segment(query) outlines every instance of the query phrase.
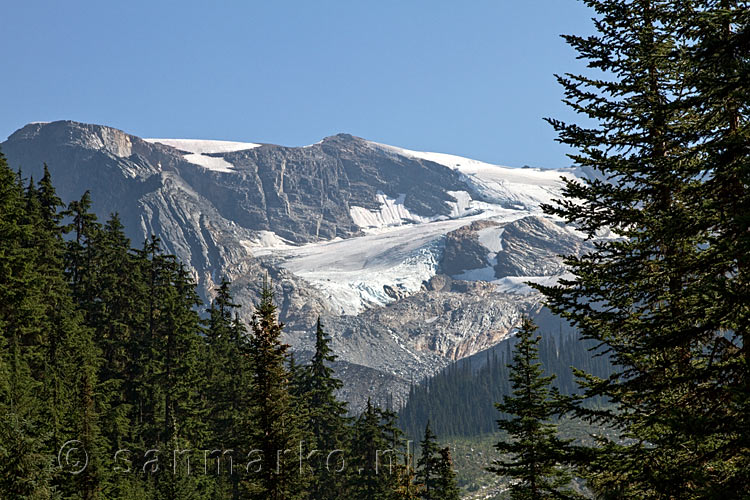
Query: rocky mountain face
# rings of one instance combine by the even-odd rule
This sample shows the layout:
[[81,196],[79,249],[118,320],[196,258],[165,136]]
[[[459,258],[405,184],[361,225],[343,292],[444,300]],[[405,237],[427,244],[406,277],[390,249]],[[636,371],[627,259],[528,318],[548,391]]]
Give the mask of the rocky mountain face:
[[175,254],[191,268],[203,298],[210,301],[222,276],[229,277],[245,318],[249,320],[264,274],[272,279],[288,342],[303,356],[312,349],[314,321],[321,315],[340,358],[337,368],[345,381],[344,396],[357,408],[368,396],[401,404],[409,385],[453,362],[492,347],[512,334],[522,314],[540,315],[539,298],[524,281],[553,281],[565,271],[557,255],[584,252],[589,244],[574,231],[542,215],[538,206],[560,194],[560,176],[575,177],[575,172],[506,168],[448,155],[408,151],[340,133],[305,148],[263,144],[140,138],[110,127],[63,121],[31,124],[21,128],[0,145],[10,164],[37,179],[46,161],[62,199],[71,201],[90,189],[96,211],[102,219],[117,211],[137,244],[153,233],[161,238],[167,251]]

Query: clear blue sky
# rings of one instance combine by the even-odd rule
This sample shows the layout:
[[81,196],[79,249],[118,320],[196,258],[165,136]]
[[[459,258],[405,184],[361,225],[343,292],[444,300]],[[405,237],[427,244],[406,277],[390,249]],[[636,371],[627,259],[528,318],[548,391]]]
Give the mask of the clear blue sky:
[[566,149],[554,142],[554,133],[542,119],[545,115],[570,119],[573,115],[560,102],[562,93],[552,74],[580,69],[582,64],[559,37],[561,33],[591,33],[591,13],[576,0],[402,1],[238,1],[234,2],[160,1],[143,2],[10,0],[3,3],[0,42],[2,57],[0,76],[0,141],[27,122],[66,119],[110,125],[140,136],[240,140],[300,146],[342,131],[380,142],[416,149],[452,153],[502,164],[553,167],[567,166]]

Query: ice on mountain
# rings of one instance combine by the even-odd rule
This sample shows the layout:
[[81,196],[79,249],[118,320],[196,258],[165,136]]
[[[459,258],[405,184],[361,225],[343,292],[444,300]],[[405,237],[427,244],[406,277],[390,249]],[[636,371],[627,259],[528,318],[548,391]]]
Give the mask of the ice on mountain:
[[228,173],[234,172],[233,165],[221,157],[207,156],[207,154],[217,154],[252,149],[260,146],[260,144],[230,141],[186,139],[169,139],[154,138],[143,140],[153,143],[158,143],[173,147],[181,151],[188,152],[182,156],[187,161],[212,171]]
[[405,194],[399,194],[398,198],[390,198],[384,193],[378,190],[377,199],[381,205],[379,210],[370,210],[362,207],[354,206],[350,206],[350,214],[355,224],[361,228],[368,229],[398,226],[411,222],[428,222],[430,218],[423,217],[409,211],[404,204],[405,198]]
[[489,250],[495,253],[503,250],[502,241],[502,235],[505,230],[505,227],[495,226],[491,226],[478,231],[478,238],[480,243]]
[[534,168],[515,168],[491,164],[450,154],[416,151],[375,143],[371,143],[376,147],[388,150],[393,153],[433,162],[455,170],[462,174],[464,180],[473,190],[477,196],[485,201],[511,208],[523,210],[535,210],[543,203],[549,203],[560,196],[562,184],[561,177],[574,178],[575,174],[568,170],[550,170]]
[[473,200],[470,194],[465,191],[447,191],[447,193],[457,200],[455,202],[449,201],[445,202],[451,207],[451,217],[461,217],[472,211],[475,208]]
[[214,140],[186,139],[149,138],[144,140],[151,143],[158,143],[173,147],[179,150],[197,154],[216,153],[225,153],[253,149],[260,146],[260,144],[243,142]]

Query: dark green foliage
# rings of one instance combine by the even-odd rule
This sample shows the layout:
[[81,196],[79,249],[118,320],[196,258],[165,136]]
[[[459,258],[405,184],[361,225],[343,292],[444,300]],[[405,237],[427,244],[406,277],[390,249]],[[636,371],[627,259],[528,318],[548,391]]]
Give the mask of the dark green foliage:
[[420,451],[421,455],[417,462],[416,480],[421,486],[420,498],[431,500],[441,498],[438,488],[439,471],[440,463],[439,450],[435,434],[431,432],[429,421],[425,428],[424,436],[420,444]]
[[288,345],[282,343],[280,338],[283,326],[278,320],[270,285],[265,283],[253,317],[252,329],[249,344],[252,389],[246,422],[253,426],[250,442],[259,452],[259,471],[245,481],[245,486],[251,498],[279,500],[303,497],[308,476],[300,471],[298,456],[300,447],[306,437],[300,416],[295,410],[296,402],[290,388],[290,376],[286,366]]
[[85,498],[97,498],[102,488],[102,478],[98,460],[91,460],[91,466],[78,475],[50,475],[54,454],[66,440],[76,439],[94,453],[100,448],[99,417],[92,396],[98,386],[97,373],[100,361],[100,353],[74,304],[64,271],[65,247],[59,222],[61,202],[54,192],[47,169],[38,186],[31,182],[23,191],[20,177],[13,174],[0,155],[0,182],[2,189],[0,203],[0,255],[2,259],[0,285],[2,305],[0,310],[1,354],[2,399],[0,403],[5,429],[0,444],[9,476],[18,475],[14,480],[3,485],[4,495],[21,495],[31,498],[44,498],[56,491]]
[[[158,482],[153,477],[117,474],[112,456],[117,449],[128,448],[132,457],[152,447],[182,449],[207,437],[203,424],[205,409],[197,390],[202,383],[201,347],[203,343],[194,284],[173,258],[161,255],[154,240],[144,252],[132,252],[116,215],[103,228],[89,211],[90,201],[88,193],[63,212],[46,169],[41,181],[22,189],[20,175],[13,175],[2,158],[0,168],[2,192],[0,259],[0,292],[4,303],[0,310],[0,412],[5,423],[0,448],[7,477],[17,479],[1,484],[0,496],[39,498],[60,496],[86,499],[112,497],[135,498],[156,485],[157,498],[189,498],[200,490],[197,481],[164,475]],[[58,458],[58,450],[67,441],[86,453]],[[73,475],[68,466],[79,460],[87,466]],[[62,236],[71,233],[67,242]]]
[[440,457],[437,470],[438,477],[436,483],[436,490],[440,494],[434,498],[442,500],[459,500],[460,494],[456,479],[456,474],[453,468],[453,463],[449,447],[444,447],[439,450]]
[[3,412],[0,427],[0,464],[0,492],[7,494],[14,493],[14,498],[31,500],[56,498],[51,485],[52,481],[51,458],[45,445],[45,435],[40,433],[40,426],[34,426],[27,420],[21,420],[15,412]]
[[329,455],[336,459],[335,450],[344,450],[348,447],[347,412],[347,405],[336,398],[336,392],[344,385],[334,375],[331,365],[336,359],[329,345],[331,339],[325,332],[319,318],[316,325],[315,352],[309,364],[300,371],[299,380],[299,398],[304,404],[306,411],[307,429],[310,434],[310,447],[319,451],[311,465],[315,473],[309,486],[310,497],[316,499],[336,499],[345,495],[345,474],[335,472],[338,464],[328,460]]
[[[192,278],[175,257],[162,252],[158,237],[149,238],[139,250],[133,250],[116,213],[103,226],[92,212],[89,194],[63,208],[46,170],[38,185],[11,172],[0,155],[0,394],[0,497],[39,499],[119,498],[135,500],[243,498],[310,499],[364,498],[415,499],[417,490],[409,451],[396,424],[396,413],[370,406],[353,424],[343,403],[335,396],[342,386],[330,366],[336,360],[322,325],[317,323],[315,353],[308,364],[298,365],[281,341],[282,326],[278,321],[270,287],[265,286],[249,333],[238,317],[227,280],[222,281],[204,319],[199,316],[201,304]],[[451,484],[452,471],[438,460],[434,484]]]
[[536,327],[528,318],[524,318],[517,334],[519,341],[515,347],[509,376],[513,390],[512,395],[505,396],[502,402],[496,403],[497,409],[511,417],[498,419],[498,427],[507,434],[508,439],[497,443],[496,448],[504,457],[494,461],[491,471],[515,480],[510,486],[511,498],[534,500],[561,498],[578,498],[576,494],[569,491],[571,476],[561,465],[568,459],[570,441],[558,439],[556,426],[550,420],[559,412],[560,404],[558,393],[550,387],[555,375],[544,376],[542,365],[538,361],[538,345],[541,337],[533,337]]
[[399,462],[397,435],[392,426],[392,414],[375,407],[368,401],[365,411],[355,421],[352,431],[352,442],[349,463],[347,470],[349,498],[360,500],[383,500],[393,498],[398,485],[397,467]]
[[587,0],[596,13],[597,36],[565,38],[598,74],[560,76],[568,104],[591,121],[586,127],[550,120],[563,142],[578,151],[570,157],[594,177],[584,182],[566,181],[565,200],[545,210],[577,225],[592,236],[605,227],[621,238],[601,241],[589,255],[566,259],[574,277],[553,287],[540,287],[553,310],[574,323],[585,337],[603,345],[619,368],[610,378],[579,372],[587,398],[606,397],[613,405],[597,412],[579,404],[576,415],[618,430],[620,439],[603,441],[586,456],[579,469],[588,477],[590,486],[601,496],[623,498],[729,498],[750,489],[748,426],[750,387],[748,352],[748,213],[749,148],[748,107],[750,92],[748,36],[750,13],[747,3],[732,0],[663,2],[654,0],[612,1]]
[[42,382],[32,376],[32,367],[41,367],[42,347],[39,342],[42,333],[35,325],[34,318],[42,312],[35,298],[41,294],[37,284],[38,280],[33,265],[36,251],[29,243],[35,229],[25,219],[26,204],[18,177],[8,167],[4,157],[0,154],[0,330],[0,413],[2,417],[2,430],[0,434],[0,455],[2,471],[0,478],[0,492],[4,497],[16,492],[21,498],[49,498],[52,492],[51,475],[48,469],[51,458],[46,452],[49,429],[44,423],[41,403],[36,397]]
[[[518,340],[512,336],[475,362],[483,361],[482,365],[477,367],[467,362],[460,362],[450,366],[426,381],[411,388],[408,402],[399,412],[399,423],[409,437],[416,438],[421,434],[428,419],[432,429],[441,437],[460,436],[474,436],[496,431],[497,411],[493,403],[511,394],[508,365],[511,361],[511,350]],[[539,346],[539,359],[548,372],[557,374],[553,384],[562,394],[571,395],[579,392],[575,377],[570,368],[575,367],[602,377],[608,376],[613,370],[608,358],[591,350],[596,344],[590,341],[582,341],[576,334],[561,333],[554,335],[544,335]],[[601,406],[601,399],[593,399],[586,404],[593,406]]]
[[215,448],[229,454],[224,456],[223,471],[220,467],[217,481],[219,490],[224,491],[228,498],[240,499],[240,474],[228,470],[226,457],[231,456],[232,464],[241,463],[243,457],[241,452],[245,447],[249,434],[243,423],[252,388],[250,379],[251,369],[246,328],[238,319],[236,311],[239,306],[232,301],[228,280],[224,279],[216,290],[217,294],[208,311],[205,342],[207,347],[204,371],[209,377],[205,387],[205,397],[208,409],[207,419],[210,424],[210,432]]

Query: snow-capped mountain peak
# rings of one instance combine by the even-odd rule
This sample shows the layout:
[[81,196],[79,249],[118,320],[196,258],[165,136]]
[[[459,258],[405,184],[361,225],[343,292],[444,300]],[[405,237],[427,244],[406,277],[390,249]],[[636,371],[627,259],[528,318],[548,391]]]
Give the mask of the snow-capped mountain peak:
[[[272,277],[281,318],[287,324],[288,340],[295,350],[309,350],[313,323],[320,315],[333,337],[333,346],[343,363],[360,366],[359,373],[378,373],[395,381],[389,389],[397,397],[408,389],[409,382],[433,373],[453,360],[489,348],[512,332],[522,313],[535,313],[539,300],[524,283],[528,281],[552,282],[565,272],[557,254],[579,252],[585,245],[579,235],[541,213],[539,206],[560,196],[563,176],[572,177],[571,171],[509,168],[448,154],[421,152],[379,144],[342,133],[299,148],[242,142],[183,139],[142,139],[110,127],[65,121],[25,125],[0,146],[11,165],[36,178],[46,161],[64,201],[77,200],[86,189],[91,190],[94,211],[102,218],[117,211],[135,244],[154,234],[161,238],[165,251],[176,255],[191,270],[205,300],[211,300],[222,277],[230,278],[242,316],[249,321],[264,275]],[[370,394],[356,393],[350,398],[360,402]]]

